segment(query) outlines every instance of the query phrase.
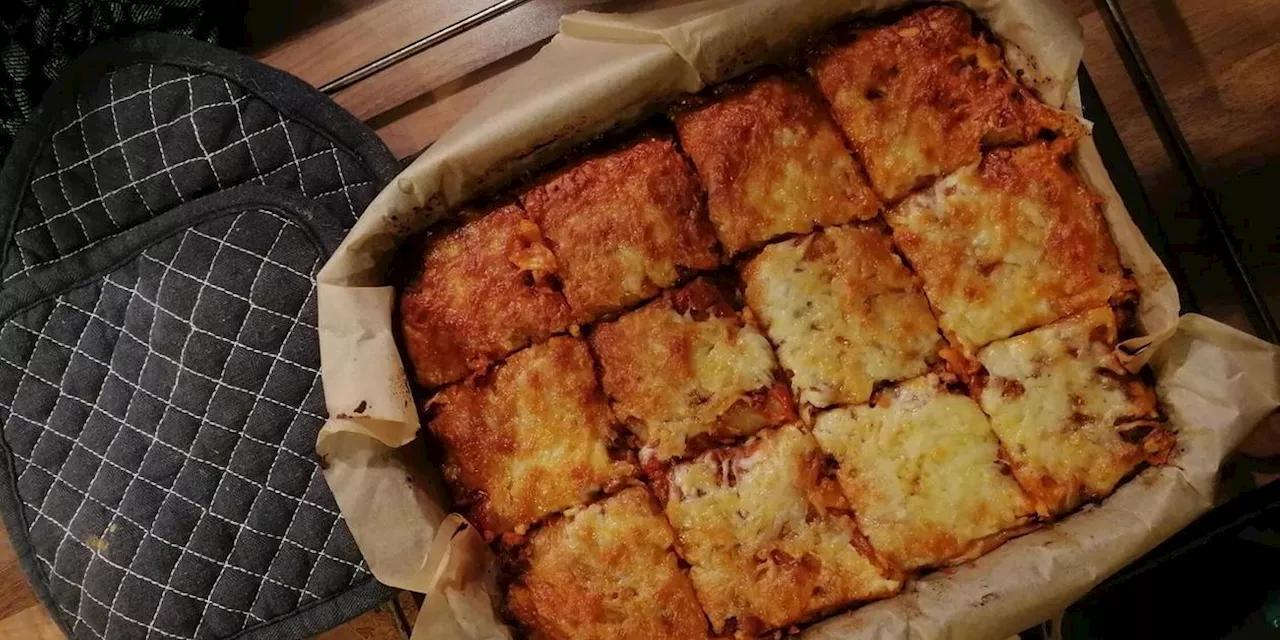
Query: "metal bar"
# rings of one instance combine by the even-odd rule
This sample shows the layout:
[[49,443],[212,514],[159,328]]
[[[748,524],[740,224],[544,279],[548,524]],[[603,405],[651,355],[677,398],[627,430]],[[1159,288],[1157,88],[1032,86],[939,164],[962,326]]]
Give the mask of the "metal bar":
[[1159,218],[1155,213],[1137,172],[1101,99],[1086,67],[1081,65],[1078,75],[1084,116],[1094,124],[1091,136],[1096,144],[1109,174],[1128,210],[1135,216],[1134,220],[1145,237],[1152,243],[1156,253],[1169,270],[1180,295],[1183,310],[1189,312],[1199,312],[1201,307],[1182,265],[1175,257],[1170,248],[1169,236]]
[[321,86],[319,90],[327,94],[332,94],[357,83],[419,53],[439,44],[529,1],[530,0],[502,0],[485,9],[464,18],[381,57]]
[[400,603],[399,598],[406,592],[397,592],[395,596],[391,599],[389,604],[393,614],[393,619],[402,639],[407,640],[411,639],[413,626],[415,621],[409,619]]
[[1263,338],[1276,343],[1280,332],[1264,300],[1254,285],[1215,197],[1209,188],[1191,149],[1159,88],[1159,84],[1149,66],[1117,0],[1096,0],[1101,15],[1166,152],[1172,159],[1176,168],[1188,182],[1192,191],[1192,204],[1201,215],[1207,213],[1210,224],[1223,247],[1231,264],[1234,278],[1250,303],[1247,311],[1251,322]]

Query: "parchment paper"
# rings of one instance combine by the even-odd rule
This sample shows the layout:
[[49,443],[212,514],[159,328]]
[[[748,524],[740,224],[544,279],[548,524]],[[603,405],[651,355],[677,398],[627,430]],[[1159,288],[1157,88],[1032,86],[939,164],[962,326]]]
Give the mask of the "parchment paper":
[[[900,6],[903,0],[829,0],[799,3],[787,0],[663,2],[658,9],[625,15],[580,13],[562,18],[560,34],[411,165],[375,199],[319,275],[319,323],[324,385],[330,417],[316,442],[328,482],[372,573],[385,584],[428,594],[413,637],[443,640],[511,637],[494,615],[492,565],[482,541],[460,516],[447,512],[448,500],[430,466],[412,445],[419,423],[390,324],[395,292],[384,280],[386,267],[400,240],[445,216],[464,201],[541,165],[591,137],[662,106],[664,102],[745,71],[840,19]],[[1002,638],[1054,615],[1108,575],[1145,552],[1211,507],[1218,466],[1257,423],[1280,404],[1280,351],[1275,347],[1196,314],[1178,317],[1178,297],[1170,277],[1123,207],[1091,139],[1081,143],[1076,160],[1086,180],[1105,200],[1104,212],[1125,264],[1135,275],[1142,293],[1138,319],[1146,335],[1126,343],[1126,363],[1135,370],[1150,362],[1161,403],[1178,435],[1179,450],[1170,465],[1145,471],[1102,503],[1007,544],[977,561],[912,582],[899,596],[835,617],[805,630],[812,638]],[[1079,25],[1061,5],[1043,0],[967,0],[1005,46],[1006,59],[1047,103],[1080,113],[1076,76],[1083,46]]]

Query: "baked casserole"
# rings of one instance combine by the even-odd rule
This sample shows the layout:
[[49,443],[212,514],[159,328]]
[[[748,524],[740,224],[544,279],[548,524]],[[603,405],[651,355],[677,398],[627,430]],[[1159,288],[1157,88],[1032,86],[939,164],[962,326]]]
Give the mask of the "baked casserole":
[[455,503],[500,555],[505,615],[518,632],[533,638],[754,637],[790,633],[823,616],[897,593],[913,576],[972,559],[1109,493],[1144,466],[1164,464],[1176,444],[1146,380],[1122,366],[1116,345],[1136,330],[1128,319],[1140,293],[1122,264],[1100,204],[1071,161],[1083,127],[1075,116],[1046,106],[1007,68],[1000,48],[965,9],[938,4],[834,29],[787,65],[753,73],[670,106],[659,122],[612,136],[550,170],[473,206],[452,226],[431,231],[402,251],[406,275],[397,306],[398,335]]

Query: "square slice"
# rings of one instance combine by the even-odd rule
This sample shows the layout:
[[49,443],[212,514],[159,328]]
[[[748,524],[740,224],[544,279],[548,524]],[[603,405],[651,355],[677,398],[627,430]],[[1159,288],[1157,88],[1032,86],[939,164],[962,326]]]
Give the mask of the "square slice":
[[851,42],[827,47],[811,62],[811,73],[832,107],[832,113],[866,166],[872,185],[886,200],[895,200],[936,177],[977,161],[981,146],[1030,141],[1046,130],[1076,135],[1081,128],[1074,116],[1047,107],[1021,86],[1005,66],[1000,49],[975,29],[969,12],[953,6],[931,6],[911,13],[892,24],[859,31]]
[[652,495],[644,487],[631,487],[589,506],[576,509],[531,534],[515,563],[520,569],[508,588],[507,609],[534,637],[552,640],[649,640],[657,638],[708,638],[707,622],[689,580],[681,568],[674,550],[675,537]]
[[559,262],[565,295],[578,320],[583,322],[648,298],[677,283],[686,271],[715,269],[720,263],[714,232],[706,218],[699,187],[692,170],[668,138],[645,138],[621,149],[581,161],[554,174],[524,194],[521,201],[546,236]]
[[424,236],[401,257],[410,264],[410,282],[401,289],[398,304],[398,321],[403,343],[416,383],[428,388],[456,381],[514,351],[568,328],[571,315],[566,301],[549,280],[556,272],[556,263],[537,226],[515,206],[503,206],[442,235]]
[[778,369],[770,342],[729,304],[722,292],[705,279],[699,279],[613,321],[596,326],[589,341],[600,363],[602,386],[611,399],[615,415],[631,429],[642,445],[640,461],[662,461],[704,448],[708,442],[752,434],[764,426],[781,424],[795,419],[789,388],[776,374]]
[[999,457],[999,443],[977,403],[968,396],[948,389],[936,374],[928,374],[877,392],[873,404],[833,409],[817,416],[813,432],[824,451],[836,459],[840,484],[853,507],[860,527],[878,553],[905,571],[962,561],[986,553],[1028,522],[1035,510]]
[[933,187],[906,200],[886,213],[896,241],[923,281],[925,293],[936,310],[945,335],[968,354],[988,343],[1093,307],[1101,306],[1131,288],[1100,208],[1100,201],[1069,167],[1070,142],[1061,140],[1013,149],[997,149],[987,154],[979,165],[967,167],[937,182]]
[[611,484],[633,473],[632,465],[611,456],[617,435],[606,400],[598,386],[587,345],[579,338],[557,337],[517,353],[488,373],[443,389],[429,402],[429,427],[445,449],[444,473],[458,504],[490,540],[504,532],[520,530],[547,515],[585,503]]
[[665,513],[675,530],[696,591],[716,633],[745,638],[798,623],[849,604],[893,595],[902,584],[896,572],[877,557],[858,529],[835,479],[825,474],[826,462],[813,437],[794,424],[762,432],[756,439],[740,447],[712,450],[693,460],[676,465],[655,482],[655,489],[665,502]]
[[777,350],[780,363],[792,373],[792,385],[800,400],[814,407],[867,402],[876,384],[923,375],[934,358],[941,340],[927,301],[899,257],[892,250],[890,237],[878,226],[859,224],[831,228],[767,246],[743,268],[747,304],[760,320]]
[[672,112],[682,146],[691,158],[706,189],[709,214],[727,254],[734,254],[754,247],[783,234],[809,232],[815,228],[871,218],[878,212],[879,200],[865,182],[840,133],[829,116],[822,99],[808,83],[794,78],[772,75],[743,86],[716,89],[712,96]]
[[986,372],[975,391],[1003,446],[1016,478],[1045,515],[1067,512],[1086,500],[1104,498],[1141,463],[1162,464],[1170,454],[1175,438],[1160,423],[1153,390],[1122,367],[1114,352],[1117,336],[1116,317],[1110,308],[1102,306],[1022,335],[990,344],[977,355]]

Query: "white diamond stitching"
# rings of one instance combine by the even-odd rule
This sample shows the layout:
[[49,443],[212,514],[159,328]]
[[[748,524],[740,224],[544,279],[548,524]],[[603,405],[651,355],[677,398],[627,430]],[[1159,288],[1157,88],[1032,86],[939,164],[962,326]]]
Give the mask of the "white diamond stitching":
[[[159,587],[162,591],[162,598],[173,595],[191,599],[203,604],[206,609],[215,608],[242,616],[247,620],[262,621],[261,615],[253,612],[262,594],[261,584],[268,583],[287,589],[303,597],[318,599],[318,595],[310,590],[310,583],[322,558],[348,567],[352,573],[352,582],[361,575],[368,575],[362,563],[357,564],[332,555],[325,550],[341,522],[335,511],[308,499],[303,495],[292,496],[270,486],[273,470],[269,472],[260,484],[227,468],[223,476],[230,475],[255,487],[257,496],[270,492],[285,497],[296,505],[293,517],[283,531],[285,536],[276,536],[223,516],[183,495],[176,487],[167,488],[140,475],[137,470],[126,469],[108,458],[110,444],[102,455],[86,447],[70,436],[52,429],[48,425],[14,412],[10,406],[0,402],[0,406],[13,418],[42,429],[41,438],[50,433],[72,443],[73,447],[77,446],[98,460],[99,465],[89,485],[89,492],[82,491],[56,473],[36,463],[33,459],[20,455],[15,456],[26,465],[21,472],[25,474],[33,467],[50,477],[52,483],[62,485],[81,496],[80,509],[90,501],[111,513],[110,523],[114,523],[118,517],[143,533],[138,550],[148,537],[183,553],[188,553],[214,565],[221,565],[218,581],[228,568],[237,572],[257,579],[258,589],[247,611],[227,607],[213,601],[217,580],[205,597],[179,590],[167,583],[172,579],[161,582],[131,570],[134,559],[122,564],[112,560],[87,544],[72,532],[79,509],[66,523],[58,521],[45,513],[43,503],[40,508],[27,504],[43,519],[48,520],[63,531],[64,535],[57,548],[61,550],[70,540],[91,552],[89,563],[84,570],[87,575],[93,562],[101,562],[122,572]],[[112,508],[90,494],[102,470],[109,466],[127,474],[131,486],[137,479],[161,491],[166,503],[172,497],[197,508],[200,514],[193,532],[206,516],[240,528],[236,535],[237,540],[245,530],[278,543],[274,550],[266,549],[273,556],[264,571],[260,574],[232,564],[229,560],[219,561],[175,541],[163,538],[122,512],[120,507]],[[46,323],[60,309],[68,309],[89,319],[90,323],[79,333],[81,340],[95,322],[116,332],[117,338],[124,337],[147,349],[137,375],[141,376],[152,353],[178,367],[175,376],[185,371],[214,382],[221,388],[228,388],[255,396],[254,404],[260,401],[272,402],[262,391],[256,392],[228,384],[178,364],[185,359],[180,355],[177,360],[148,348],[149,340],[135,335],[125,327],[125,323],[113,323],[104,317],[101,303],[107,293],[104,288],[92,309],[86,309],[62,298],[56,299],[54,308],[46,318]],[[112,376],[133,389],[129,397],[147,396],[165,406],[167,411],[172,408],[194,419],[195,414],[174,403],[171,398],[165,401],[138,382],[129,380],[115,369],[112,363],[90,355],[78,342],[74,345],[46,334],[44,327],[36,331],[11,320],[10,327],[33,335],[65,351],[71,360],[79,356],[103,369],[103,381],[99,388],[99,396]],[[23,373],[15,396],[22,394],[23,385],[36,382],[57,390],[59,394],[57,402],[68,400],[84,405],[106,417],[119,426],[117,434],[128,428],[153,441],[150,446],[158,445],[183,456],[183,470],[191,460],[217,468],[214,463],[177,447],[161,438],[159,430],[153,435],[133,427],[110,412],[99,408],[80,398],[66,393],[58,384],[5,358],[0,356],[0,361]],[[53,577],[77,588],[83,597],[80,601],[82,608],[87,600],[108,611],[107,624],[116,621],[135,625],[145,630],[148,637],[154,633],[164,637],[181,638],[185,637],[157,627],[159,608],[149,623],[127,616],[118,610],[115,596],[109,605],[104,603],[70,577],[59,573],[56,553],[52,561],[40,556],[39,561]],[[333,517],[333,524],[319,549],[313,549],[287,538],[304,504]],[[304,583],[299,587],[284,584],[268,575],[274,570],[281,549],[286,545],[295,547],[306,553],[311,563]],[[271,250],[264,255],[227,243],[225,239],[205,232],[193,233],[194,229],[190,229],[180,239],[173,258],[176,262],[184,242],[191,238],[217,243],[220,251],[224,246],[249,255],[258,260],[259,269],[268,265],[291,274],[302,276],[302,271],[270,258]],[[208,278],[198,278],[144,251],[140,264],[155,264],[165,269],[159,277],[161,282],[156,285],[156,298],[160,297],[163,279],[172,272],[206,285],[212,290],[218,290],[248,302],[252,309],[261,309],[266,312],[272,311],[251,302],[253,288],[245,296],[207,282]],[[171,310],[157,304],[157,300],[148,299],[138,285],[126,286],[110,276],[102,280],[112,285],[113,289],[129,293],[131,302],[137,301],[150,307],[154,325],[156,311],[186,322],[187,340],[202,330],[186,318],[178,318]],[[238,335],[230,342],[234,347],[272,357],[272,363],[261,384],[266,385],[278,370],[277,365],[284,362],[311,376],[311,392],[305,397],[311,397],[319,381],[317,369],[285,358],[280,353],[270,354],[243,344]],[[284,439],[277,445],[242,431],[238,432],[229,426],[216,424],[204,417],[200,423],[214,426],[224,431],[237,433],[237,443],[247,440],[273,449],[272,470],[281,456],[288,455],[312,463],[309,457],[294,451],[284,445]],[[57,607],[74,619],[75,633],[83,628],[96,637],[112,637],[109,628],[97,629],[85,619],[81,612],[72,611],[60,601]],[[289,331],[281,341],[281,345],[287,343],[299,325],[312,330],[314,326],[302,321],[302,312],[292,315]],[[299,406],[288,407],[295,417],[282,421],[294,425],[299,418],[323,419],[318,415]],[[293,224],[290,220],[269,211],[255,211],[251,213],[272,217],[281,225],[280,230],[282,235],[286,224]],[[303,308],[315,304],[313,291],[303,303]],[[192,314],[196,313],[199,303],[198,299],[192,306]],[[227,340],[213,333],[203,331],[206,335]],[[216,256],[209,264],[212,271],[216,262]],[[255,277],[251,282],[256,286],[259,279]],[[232,223],[232,229],[240,218],[238,217]],[[276,400],[278,406],[289,406]],[[121,499],[128,495],[127,487]],[[198,627],[192,636],[201,632]],[[175,381],[173,391],[179,387]],[[175,477],[181,477],[181,469]],[[117,586],[123,584],[123,576]],[[210,495],[216,497],[218,490]]]
[[[116,140],[96,152],[86,148],[84,158],[65,166],[57,156],[57,145],[51,144],[54,168],[32,179],[31,185],[53,178],[59,181],[67,208],[40,207],[41,218],[27,221],[16,229],[12,241],[17,249],[18,267],[15,272],[3,277],[4,284],[51,263],[66,259],[114,236],[128,225],[119,224],[112,211],[106,211],[115,230],[98,237],[91,236],[76,214],[99,202],[108,210],[107,198],[128,190],[138,190],[141,184],[164,175],[178,192],[180,202],[189,199],[191,194],[182,194],[174,178],[176,169],[197,163],[207,163],[219,188],[226,186],[214,163],[214,158],[242,144],[248,149],[255,173],[244,181],[264,184],[280,171],[292,169],[297,175],[297,188],[303,195],[317,199],[342,191],[348,212],[353,219],[361,213],[350,195],[351,189],[371,184],[372,180],[359,176],[348,176],[341,165],[343,157],[354,161],[349,152],[325,142],[324,148],[299,158],[293,133],[283,113],[276,111],[278,121],[255,131],[247,132],[242,104],[255,97],[220,77],[230,99],[196,107],[193,82],[201,80],[199,76],[187,74],[155,83],[154,76],[155,65],[149,65],[146,88],[117,98],[112,84],[109,104],[96,107],[86,112],[79,108],[78,96],[76,117],[55,132],[54,136],[79,128],[83,139],[83,127],[87,118],[95,113],[110,110],[114,124],[116,107],[146,94],[153,127],[121,139],[117,128]],[[96,183],[97,175],[92,163],[94,159],[115,150],[122,152],[127,172],[129,160],[124,151],[125,143],[144,136],[154,136],[160,150],[162,168],[139,178],[129,175],[129,183],[103,193],[100,187],[96,196],[82,202],[73,202],[62,183],[62,176],[87,164]],[[213,151],[206,148],[197,117],[200,113],[220,107],[232,107],[240,136]],[[199,151],[198,156],[170,162],[159,133],[187,119]],[[277,167],[259,167],[252,146],[253,139],[280,130],[290,151],[291,158]],[[173,85],[186,85],[189,109],[169,121],[157,124],[154,102],[155,91]],[[327,155],[331,158],[337,185],[321,183],[319,189],[309,185],[301,165],[308,160]],[[59,239],[51,230],[51,223],[71,215],[84,233],[85,243],[80,246],[58,247]],[[54,243],[55,256],[45,258],[25,237],[42,228],[50,231],[49,237]],[[145,208],[152,207],[138,192]],[[309,192],[319,190],[319,195],[309,196]]]

